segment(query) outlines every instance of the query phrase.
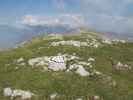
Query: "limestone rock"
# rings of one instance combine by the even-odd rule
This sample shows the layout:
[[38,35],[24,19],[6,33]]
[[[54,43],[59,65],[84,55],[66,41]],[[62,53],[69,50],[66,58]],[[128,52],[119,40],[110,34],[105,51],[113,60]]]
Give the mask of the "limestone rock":
[[81,76],[89,76],[91,74],[89,72],[85,70],[83,66],[79,65],[77,71],[76,69],[76,73],[80,75]]
[[53,71],[62,71],[66,69],[66,64],[63,56],[55,56],[53,57],[52,57],[48,64],[48,68]]
[[3,90],[4,94],[4,96],[11,96],[13,91],[12,90],[11,88],[4,88],[4,92]]
[[4,92],[3,90],[4,96],[8,96],[12,99],[15,97],[20,97],[21,100],[30,99],[31,99],[31,98],[34,94],[29,91],[26,91],[18,89],[14,89],[14,90],[8,87],[9,88],[4,88]]

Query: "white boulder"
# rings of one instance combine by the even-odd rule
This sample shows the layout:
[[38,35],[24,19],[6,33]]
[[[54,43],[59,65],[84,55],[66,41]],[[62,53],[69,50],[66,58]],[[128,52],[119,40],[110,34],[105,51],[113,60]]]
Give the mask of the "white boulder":
[[91,74],[89,72],[85,70],[83,66],[79,65],[78,66],[78,67],[76,71],[76,73],[80,75],[81,76],[89,76]]
[[52,57],[48,64],[48,68],[53,71],[62,71],[66,69],[66,64],[63,56],[55,56],[53,57]]

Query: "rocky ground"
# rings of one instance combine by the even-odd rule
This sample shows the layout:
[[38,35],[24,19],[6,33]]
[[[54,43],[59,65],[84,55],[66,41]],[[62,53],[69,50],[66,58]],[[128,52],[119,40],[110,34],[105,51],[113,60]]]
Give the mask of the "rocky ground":
[[86,33],[81,33],[76,35],[62,36],[64,35],[53,34],[46,36],[41,36],[33,39],[16,48],[0,52],[0,100],[30,100],[28,99],[35,100],[133,100],[133,76],[132,78],[133,70],[132,71],[133,63],[133,43],[130,43],[123,40],[116,40],[118,39],[113,40],[105,37],[97,33],[88,32]]

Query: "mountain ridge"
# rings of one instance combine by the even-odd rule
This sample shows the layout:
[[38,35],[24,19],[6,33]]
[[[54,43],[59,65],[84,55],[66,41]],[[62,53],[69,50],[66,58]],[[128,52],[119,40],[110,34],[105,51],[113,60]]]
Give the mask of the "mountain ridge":
[[9,100],[12,98],[15,100],[20,99],[18,100],[23,100],[23,98],[31,100],[37,100],[37,99],[41,100],[48,99],[52,100],[53,99],[62,100],[66,99],[67,100],[89,100],[133,100],[132,94],[133,94],[132,88],[132,84],[133,78],[132,79],[133,57],[133,43],[125,42],[119,40],[117,41],[111,40],[107,38],[103,38],[102,36],[97,33],[91,32],[84,32],[86,33],[72,34],[70,35],[52,34],[36,37],[20,46],[19,47],[0,52],[0,99],[5,100]]

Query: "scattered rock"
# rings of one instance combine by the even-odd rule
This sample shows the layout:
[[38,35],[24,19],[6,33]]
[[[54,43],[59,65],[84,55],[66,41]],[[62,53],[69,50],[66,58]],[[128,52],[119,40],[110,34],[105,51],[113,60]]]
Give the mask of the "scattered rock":
[[113,39],[105,38],[102,40],[102,43],[108,44],[119,43],[126,43],[126,40],[117,39]]
[[[48,72],[48,70],[55,71],[65,71],[67,72],[72,71],[82,76],[89,76],[90,74],[89,72],[85,70],[84,66],[88,66],[88,68],[92,68],[92,62],[96,61],[95,60],[95,59],[90,57],[87,62],[83,61],[78,61],[82,59],[76,56],[74,55],[76,54],[71,55],[67,54],[57,54],[57,56],[49,56],[49,57],[47,56],[35,58],[29,60],[28,63],[30,65],[34,67],[35,65],[35,67],[37,66],[41,66],[45,67],[43,71],[44,73],[45,68]],[[73,64],[69,64],[69,66],[65,66],[69,63],[66,63],[72,60],[72,61],[76,61],[71,63]],[[96,74],[101,74],[97,72],[96,72]]]
[[100,100],[100,96],[94,96],[94,98],[93,96],[94,100]]
[[52,41],[51,46],[56,46],[65,45],[69,45],[77,47],[83,47],[81,46],[88,47],[95,47],[95,48],[99,47],[100,43],[98,42],[96,41],[98,40],[93,40],[90,42],[83,42],[72,40],[68,40],[70,41],[63,41],[53,42]]
[[118,71],[125,70],[131,70],[131,67],[130,66],[126,64],[122,64],[121,62],[116,63],[118,64],[113,64],[113,68],[116,70],[120,70]]
[[22,57],[18,59],[17,62],[18,63],[24,62],[24,57],[23,59]]
[[126,43],[126,40],[125,40],[113,39],[112,41],[116,43]]
[[84,100],[82,98],[78,98],[75,100]]
[[22,57],[20,58],[16,60],[15,59],[15,64],[22,66],[24,66],[26,64],[24,58]]
[[112,86],[115,87],[117,86],[117,82],[116,81],[112,81]]
[[94,70],[94,74],[98,75],[102,75],[102,72],[101,72]]
[[112,44],[112,40],[106,38],[105,40],[104,38],[102,42],[106,44]]
[[44,57],[39,57],[31,59],[28,61],[28,64],[33,67],[39,66],[48,65],[48,60],[49,62],[50,58],[46,56]]
[[77,65],[78,67],[76,71],[76,73],[82,76],[89,76],[91,74],[89,72],[85,70],[83,66],[79,65]]
[[23,66],[26,64],[23,62],[17,65]]
[[95,95],[95,96],[90,97],[90,100],[102,100],[100,96]]
[[78,47],[82,46],[80,45],[80,41],[75,41],[71,40],[69,41],[65,41],[53,42],[50,44],[53,46],[66,45],[70,45]]
[[96,60],[93,58],[89,58],[88,61],[91,62],[91,61],[94,62]]
[[67,69],[65,68],[66,64],[66,60],[67,61],[73,60],[80,59],[79,57],[73,55],[63,54],[65,55],[59,54],[56,56],[48,56],[50,57],[46,56],[42,57],[33,58],[28,61],[28,64],[33,67],[40,66],[44,66],[45,65],[49,66],[50,69],[54,67],[50,67],[54,65],[55,66],[59,66],[57,65],[64,66],[60,68]]
[[17,89],[13,90],[10,88],[5,88],[4,91],[4,96],[8,96],[11,97],[12,100],[14,97],[20,97],[22,99],[20,100],[30,99],[31,99],[31,98],[34,94],[29,91],[19,90]]
[[54,93],[50,95],[50,100],[54,100],[60,97],[60,95],[56,93]]

